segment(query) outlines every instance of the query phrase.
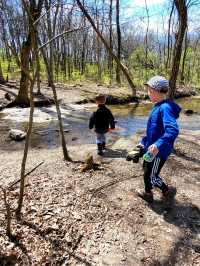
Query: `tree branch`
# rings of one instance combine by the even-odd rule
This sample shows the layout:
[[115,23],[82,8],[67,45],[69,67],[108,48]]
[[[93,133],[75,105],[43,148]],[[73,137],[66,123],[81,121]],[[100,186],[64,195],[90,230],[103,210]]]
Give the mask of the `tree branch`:
[[56,39],[64,35],[65,34],[71,33],[81,30],[87,29],[89,27],[79,27],[81,28],[77,28],[65,31],[55,36],[49,40],[45,43],[41,45],[38,49],[39,50],[41,49]]

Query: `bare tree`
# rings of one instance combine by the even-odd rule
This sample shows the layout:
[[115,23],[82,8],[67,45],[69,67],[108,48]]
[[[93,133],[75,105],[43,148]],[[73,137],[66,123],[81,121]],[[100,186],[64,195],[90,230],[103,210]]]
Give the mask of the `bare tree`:
[[[113,32],[112,21],[113,5],[113,0],[110,0],[109,11],[109,33],[110,31],[109,36],[109,41],[110,49],[113,50],[113,36],[112,38]],[[108,62],[108,66],[110,79],[110,83],[111,85],[113,74],[113,59],[111,54],[109,52]]]
[[27,10],[28,18],[28,33],[26,41],[23,42],[21,52],[21,59],[20,57],[21,65],[21,70],[20,89],[18,95],[15,101],[17,104],[22,105],[29,106],[30,103],[28,95],[29,80],[28,75],[29,69],[29,65],[30,53],[33,46],[33,37],[35,33],[34,32],[36,29],[37,22],[34,27],[30,25],[32,25],[37,21],[40,16],[44,0],[38,0],[38,4],[35,3],[37,2],[33,0],[29,0],[29,5],[26,0],[22,0],[24,9]]
[[171,33],[171,24],[172,16],[174,11],[174,7],[175,7],[174,1],[173,1],[170,13],[170,16],[168,22],[168,32],[167,47],[167,54],[166,67],[166,71],[168,68],[170,63],[171,55],[170,57],[171,53],[170,45]]
[[187,27],[188,16],[187,15],[187,8],[186,1],[184,0],[174,0],[175,5],[178,12],[178,19],[179,23],[178,26],[178,30],[176,39],[174,47],[174,51],[173,58],[172,67],[170,75],[170,82],[169,80],[170,86],[169,97],[172,98],[174,98],[176,89],[176,83],[179,70],[180,63],[182,51],[182,46],[186,29]]
[[184,76],[185,69],[185,65],[186,61],[187,51],[189,44],[189,40],[188,35],[186,30],[185,38],[184,51],[183,56],[181,69],[180,80],[182,84],[184,83],[185,79],[185,74]]
[[69,156],[67,149],[66,144],[63,127],[61,115],[61,113],[57,97],[57,94],[54,82],[54,73],[53,69],[54,61],[54,46],[52,38],[52,31],[50,15],[50,6],[48,2],[48,0],[45,0],[45,5],[47,12],[48,33],[48,35],[50,40],[51,40],[49,44],[50,46],[50,55],[49,64],[47,60],[45,60],[48,74],[48,79],[50,84],[49,84],[52,89],[55,103],[57,112],[60,130],[61,140],[63,151],[64,159],[68,161],[71,161],[71,159]]
[[[119,16],[120,12],[120,5],[119,0],[116,0],[116,18],[117,34],[117,57],[120,62],[121,58],[121,37],[120,20]],[[118,84],[121,84],[120,71],[120,66],[121,65],[117,64],[116,69],[116,80]]]
[[[25,66],[21,66],[27,79],[27,85],[28,87],[30,82],[30,98],[28,97],[30,100],[30,111],[28,128],[25,143],[23,156],[21,165],[20,186],[20,190],[19,194],[18,205],[16,211],[16,215],[17,219],[21,219],[21,212],[23,204],[24,195],[25,183],[25,178],[26,162],[28,154],[29,144],[32,131],[33,120],[34,108],[34,101],[33,90],[37,74],[37,70],[35,72],[33,68],[33,73],[32,78],[29,73],[29,72],[22,68]],[[26,5],[26,2],[23,0],[23,3],[26,10],[28,16],[30,16],[29,19],[29,29],[30,37],[29,37],[31,42],[30,49],[29,53],[31,53],[32,51],[33,61],[35,64],[37,69],[36,60],[37,62],[37,56],[38,56],[36,51],[37,49],[37,34],[36,25],[34,24],[36,20],[36,16],[34,20],[32,16],[35,16],[34,12],[30,12],[30,11]],[[40,0],[39,0],[38,5],[43,5],[43,0],[41,3]],[[38,11],[39,10],[35,10],[35,12]],[[27,87],[27,91],[28,93],[28,89]],[[37,18],[38,19],[39,15]]]
[[146,74],[145,72],[146,78],[145,78],[147,81],[147,77],[148,61],[148,40],[149,24],[149,12],[147,4],[147,1],[145,0],[145,6],[147,17],[147,25],[145,37],[145,62]]

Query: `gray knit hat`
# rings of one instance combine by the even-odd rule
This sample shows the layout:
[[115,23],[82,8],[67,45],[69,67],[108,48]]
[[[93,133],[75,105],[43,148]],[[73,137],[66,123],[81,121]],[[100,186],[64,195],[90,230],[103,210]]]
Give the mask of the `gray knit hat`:
[[155,76],[153,77],[147,81],[144,85],[148,85],[149,86],[155,90],[159,91],[160,92],[167,92],[169,88],[169,82],[165,77],[161,76]]

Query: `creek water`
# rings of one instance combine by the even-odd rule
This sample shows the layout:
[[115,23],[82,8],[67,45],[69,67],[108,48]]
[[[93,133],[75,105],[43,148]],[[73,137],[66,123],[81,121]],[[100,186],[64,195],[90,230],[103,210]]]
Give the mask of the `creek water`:
[[[83,143],[95,143],[95,135],[90,132],[88,128],[88,121],[91,114],[95,109],[95,105],[65,105],[61,105],[61,110],[63,119],[63,123],[65,131],[66,141],[72,145],[79,145]],[[109,106],[114,115],[117,122],[116,129],[113,133],[108,135],[109,141],[111,141],[122,136],[126,137],[134,135],[139,130],[145,130],[148,115],[152,107],[152,103],[143,103],[139,104],[133,103],[126,105],[121,105]],[[43,108],[39,108],[35,109],[33,132],[31,140],[31,147],[48,148],[54,148],[60,145],[57,117],[55,107],[47,107]],[[0,144],[7,143],[7,149],[11,150],[21,148],[23,147],[23,142],[19,143],[12,142],[12,146],[8,137],[9,129],[14,128],[26,130],[28,123],[29,109],[11,108],[13,109],[7,109],[0,113],[0,131],[1,133]],[[183,108],[178,121],[180,129],[195,130],[200,130],[200,98],[187,98],[176,101]],[[195,113],[189,116],[184,114],[184,109],[192,109]]]
[[[134,134],[141,129],[145,129],[149,113],[152,107],[152,103],[146,103],[144,104],[131,104],[124,106],[113,106],[111,109],[115,115],[117,122],[117,126],[121,129],[115,134],[119,134],[123,136],[127,137]],[[200,130],[200,98],[192,99],[188,98],[186,99],[180,99],[176,102],[180,105],[182,109],[178,122],[180,129],[191,130]],[[189,115],[184,114],[184,110],[188,109],[192,109],[195,114]]]

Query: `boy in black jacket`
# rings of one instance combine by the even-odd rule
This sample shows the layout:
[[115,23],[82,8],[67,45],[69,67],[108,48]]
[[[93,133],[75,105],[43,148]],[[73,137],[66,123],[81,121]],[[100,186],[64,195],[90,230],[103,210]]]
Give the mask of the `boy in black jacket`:
[[105,132],[106,134],[109,130],[110,129],[115,129],[115,123],[114,118],[110,110],[105,106],[106,98],[104,95],[100,95],[95,98],[96,103],[98,106],[97,110],[94,112],[90,118],[89,123],[89,129],[95,128],[96,136],[97,150],[97,154],[99,155],[103,155],[103,149],[104,151],[106,147],[106,143]]

